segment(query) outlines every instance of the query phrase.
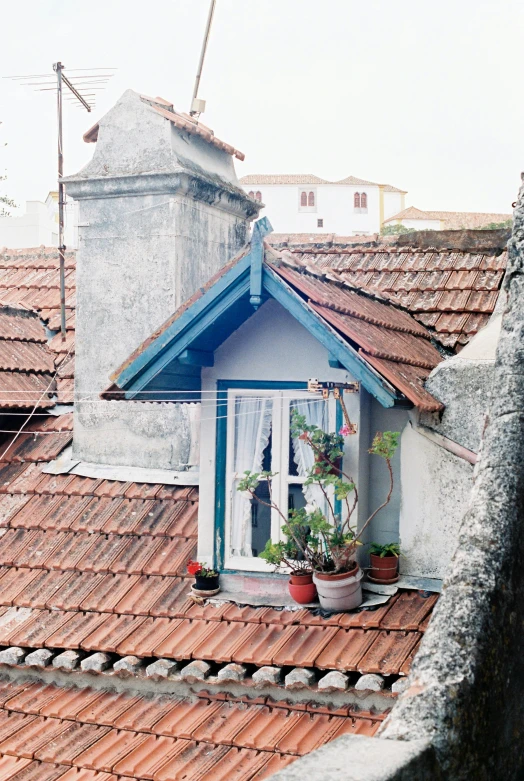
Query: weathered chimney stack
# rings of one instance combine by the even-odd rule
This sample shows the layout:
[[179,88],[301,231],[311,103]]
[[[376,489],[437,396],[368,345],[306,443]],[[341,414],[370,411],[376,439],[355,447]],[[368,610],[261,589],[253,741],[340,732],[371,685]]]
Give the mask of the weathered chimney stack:
[[102,401],[99,394],[108,387],[110,374],[160,325],[247,242],[249,222],[258,216],[258,205],[239,188],[232,157],[243,157],[238,151],[216,138],[208,128],[177,112],[165,100],[145,98],[128,89],[107,115],[83,138],[97,143],[92,161],[76,175],[65,178],[67,193],[79,202],[79,248],[77,254],[77,293],[75,414],[73,457],[77,460],[175,470],[188,463],[191,443],[190,424],[194,407],[181,404]]

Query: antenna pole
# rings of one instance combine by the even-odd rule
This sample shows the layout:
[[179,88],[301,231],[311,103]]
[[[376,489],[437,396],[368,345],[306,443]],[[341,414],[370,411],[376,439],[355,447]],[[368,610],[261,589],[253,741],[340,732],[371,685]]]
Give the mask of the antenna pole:
[[58,130],[58,193],[59,225],[58,244],[60,267],[60,297],[61,319],[61,329],[62,341],[65,342],[66,338],[65,292],[65,252],[66,248],[64,244],[64,186],[62,181],[63,173],[63,143],[62,120],[62,70],[63,66],[61,62],[57,62],[53,66],[57,76],[57,108]]
[[209,38],[210,31],[216,4],[216,0],[211,0],[203,43],[193,92],[190,115],[192,116],[200,112],[193,110],[194,103],[198,95],[198,91],[203,68],[204,61]]

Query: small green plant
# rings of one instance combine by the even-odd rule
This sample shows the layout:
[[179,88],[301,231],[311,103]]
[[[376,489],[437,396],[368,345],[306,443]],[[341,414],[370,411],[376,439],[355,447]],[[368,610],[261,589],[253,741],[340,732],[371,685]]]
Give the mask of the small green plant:
[[370,546],[370,554],[378,556],[382,558],[389,556],[393,556],[397,558],[401,555],[400,550],[400,544],[395,542],[382,545],[374,542],[372,542]]
[[[369,452],[384,459],[389,473],[390,483],[386,499],[369,517],[358,532],[352,521],[358,502],[358,492],[354,480],[341,469],[341,458],[343,454],[344,436],[340,433],[326,433],[316,426],[307,424],[305,416],[299,414],[294,409],[291,422],[291,435],[306,442],[313,451],[314,463],[305,475],[304,486],[315,485],[319,487],[324,498],[327,512],[315,505],[284,512],[272,499],[272,480],[276,473],[268,471],[254,473],[248,470],[238,484],[238,491],[249,493],[254,500],[277,511],[282,520],[282,531],[285,541],[275,543],[269,540],[260,556],[275,567],[288,567],[295,573],[313,571],[332,573],[347,572],[354,568],[356,549],[362,544],[360,538],[377,513],[389,503],[393,489],[393,475],[391,460],[398,446],[399,432],[376,433]],[[268,481],[269,501],[263,500],[255,493],[261,480]],[[333,497],[342,502],[345,509],[343,514],[336,513]]]

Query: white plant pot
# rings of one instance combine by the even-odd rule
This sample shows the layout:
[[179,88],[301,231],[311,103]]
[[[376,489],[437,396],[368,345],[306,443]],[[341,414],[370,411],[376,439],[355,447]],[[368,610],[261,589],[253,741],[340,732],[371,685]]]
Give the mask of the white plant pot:
[[348,611],[359,607],[362,602],[362,596],[361,581],[363,573],[359,566],[353,572],[334,575],[330,575],[322,573],[313,573],[313,581],[316,585],[321,607],[326,610],[341,612]]

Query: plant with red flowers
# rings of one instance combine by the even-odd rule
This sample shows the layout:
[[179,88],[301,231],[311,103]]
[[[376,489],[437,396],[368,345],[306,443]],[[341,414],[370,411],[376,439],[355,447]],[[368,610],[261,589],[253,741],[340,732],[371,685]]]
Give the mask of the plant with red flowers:
[[218,577],[218,572],[204,564],[200,563],[197,561],[189,560],[187,564],[187,570],[188,574],[204,578]]
[[216,592],[219,587],[219,573],[205,564],[201,563],[197,561],[189,560],[187,564],[187,572],[195,577],[195,581],[194,588],[198,591],[211,591]]

